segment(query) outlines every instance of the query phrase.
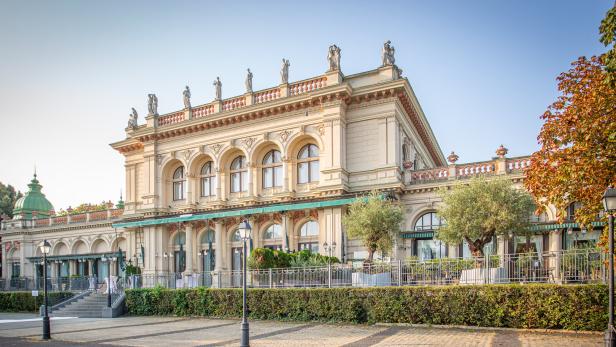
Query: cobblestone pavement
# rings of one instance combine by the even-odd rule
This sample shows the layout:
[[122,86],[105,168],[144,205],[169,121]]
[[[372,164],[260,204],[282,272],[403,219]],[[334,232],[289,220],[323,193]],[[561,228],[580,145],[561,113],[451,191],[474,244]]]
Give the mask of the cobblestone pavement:
[[[541,332],[503,329],[451,328],[433,327],[342,325],[311,323],[294,323],[267,321],[250,321],[251,346],[382,346],[551,346],[602,346],[602,333],[581,333]],[[166,317],[123,317],[114,319],[94,319],[76,318],[51,321],[53,342],[44,342],[48,346],[108,346],[112,345],[133,346],[239,346],[240,325],[238,320],[230,320]],[[41,344],[42,322],[34,315],[0,313],[0,346],[29,346]]]

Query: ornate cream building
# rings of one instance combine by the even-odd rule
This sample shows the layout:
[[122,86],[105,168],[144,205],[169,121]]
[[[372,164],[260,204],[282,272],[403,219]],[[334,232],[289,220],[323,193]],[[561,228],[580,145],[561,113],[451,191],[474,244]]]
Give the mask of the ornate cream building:
[[[216,100],[192,107],[189,87],[184,92],[184,109],[159,115],[156,94],[148,95],[148,114],[143,125],[137,125],[137,112],[133,109],[124,139],[110,145],[125,157],[126,181],[126,200],[120,209],[61,217],[16,215],[15,219],[3,222],[2,241],[5,256],[2,260],[2,277],[33,276],[41,267],[35,264],[40,254],[36,246],[46,239],[52,243],[52,275],[94,274],[105,276],[107,269],[100,261],[102,254],[113,255],[120,251],[147,274],[172,272],[190,274],[198,272],[239,269],[241,243],[236,229],[242,218],[249,217],[253,228],[252,247],[269,247],[287,250],[311,249],[324,254],[331,253],[345,262],[364,258],[366,253],[359,243],[346,237],[341,221],[347,205],[357,196],[376,189],[391,195],[404,203],[407,217],[394,251],[388,257],[403,259],[412,255],[421,258],[468,256],[468,249],[463,245],[444,245],[432,237],[439,224],[434,212],[439,200],[435,190],[479,174],[506,177],[519,185],[524,178],[523,169],[530,163],[528,158],[507,158],[505,147],[498,148],[496,157],[480,163],[457,164],[458,157],[452,152],[447,162],[408,80],[395,64],[392,47],[386,42],[382,52],[382,65],[373,70],[344,76],[340,68],[340,49],[335,46],[330,47],[327,71],[322,75],[296,82],[288,83],[289,62],[283,59],[280,85],[260,91],[252,91],[252,73],[248,71],[245,94],[222,99],[222,82],[217,78],[214,84]],[[569,247],[575,234],[575,242],[598,237],[596,232],[581,233],[576,224],[556,225],[554,211],[550,210],[537,220],[533,242],[537,251],[551,251]],[[504,253],[516,251],[516,241],[497,239],[490,251]],[[115,265],[111,273],[119,271]]]

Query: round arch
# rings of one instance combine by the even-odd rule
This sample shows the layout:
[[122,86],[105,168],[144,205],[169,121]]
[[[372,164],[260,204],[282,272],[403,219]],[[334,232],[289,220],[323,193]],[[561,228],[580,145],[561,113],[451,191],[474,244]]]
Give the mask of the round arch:
[[54,244],[52,254],[55,255],[66,255],[70,254],[70,250],[67,244],[63,241],[59,241]]
[[119,247],[121,250],[126,251],[128,247],[127,246],[127,240],[124,236],[120,236],[116,238],[115,238],[112,243],[112,251],[117,251]]
[[321,154],[324,150],[324,146],[323,143],[320,138],[320,137],[309,134],[304,133],[296,136],[290,140],[285,150],[285,154],[289,159],[296,160],[299,152],[302,147],[308,144],[313,144],[317,146]]
[[161,200],[164,202],[165,206],[171,205],[174,201],[173,200],[173,175],[176,169],[183,166],[184,168],[184,179],[186,184],[187,175],[186,166],[182,160],[178,159],[172,158],[163,163],[161,173],[162,181],[163,185],[162,194]]
[[105,253],[110,252],[110,250],[109,243],[105,240],[101,238],[99,238],[92,242],[91,249],[91,253]]
[[216,166],[218,167],[221,172],[228,173],[229,171],[229,167],[232,161],[238,156],[243,155],[248,160],[250,159],[250,155],[243,148],[239,147],[229,147],[219,156],[219,160]]
[[86,242],[82,239],[79,239],[75,240],[72,246],[71,253],[74,254],[85,254],[89,253],[89,248]]

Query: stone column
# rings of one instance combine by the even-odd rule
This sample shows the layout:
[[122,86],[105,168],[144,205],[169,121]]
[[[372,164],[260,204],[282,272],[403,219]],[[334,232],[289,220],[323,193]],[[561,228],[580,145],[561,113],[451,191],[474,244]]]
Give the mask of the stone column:
[[77,264],[75,263],[78,261],[74,260],[69,260],[69,276],[76,275],[76,268]]
[[10,277],[8,264],[7,259],[6,247],[4,246],[5,244],[0,243],[0,247],[1,245],[3,248],[4,256],[2,257],[1,258],[3,272],[2,270],[2,278],[6,280],[8,280]]
[[247,189],[246,194],[250,197],[256,196],[255,195],[256,189],[255,185],[253,185],[255,174],[256,169],[256,165],[252,162],[248,162],[246,170],[247,170],[247,183],[246,181]]
[[288,229],[289,225],[288,220],[289,222],[289,218],[288,213],[283,213],[282,216],[282,221],[281,225],[282,233],[282,247],[283,251],[287,250],[291,250],[291,246],[289,243],[291,242],[290,238],[290,234],[291,234]]
[[561,283],[561,261],[563,245],[562,244],[562,230],[555,230],[549,233],[549,247],[550,261],[549,265],[552,270],[553,277],[555,282]]
[[192,222],[185,225],[186,241],[186,263],[185,274],[190,275],[193,273],[193,257],[194,231]]
[[220,168],[216,168],[216,174],[215,178],[216,184],[216,199],[220,201],[225,200],[226,196],[225,191],[225,187],[223,184],[224,177],[222,172]]
[[218,272],[223,269],[223,249],[225,246],[225,242],[224,242],[222,233],[223,229],[223,224],[221,221],[217,221],[213,224],[215,224],[215,267],[214,271]]
[[290,159],[286,156],[282,158],[282,162],[283,182],[283,192],[288,192],[292,189],[290,185],[289,186],[290,179],[290,175],[289,168],[291,167],[290,163]]

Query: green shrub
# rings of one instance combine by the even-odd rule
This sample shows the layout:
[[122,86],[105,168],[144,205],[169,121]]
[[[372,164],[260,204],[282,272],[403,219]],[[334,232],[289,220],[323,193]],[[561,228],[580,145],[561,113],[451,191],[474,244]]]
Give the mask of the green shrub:
[[[603,330],[607,323],[607,285],[568,285],[564,286],[547,284],[523,285],[504,285],[358,288],[310,289],[248,289],[249,316],[254,319],[364,323],[400,323],[497,327],[584,330]],[[127,312],[136,315],[166,315],[220,317],[240,317],[242,310],[242,292],[238,289],[210,289],[202,288],[177,290],[155,288],[127,290]]]
[[[0,292],[0,312],[38,312],[39,307],[44,303],[43,291],[39,291],[39,296],[33,297],[31,292]],[[51,306],[73,296],[73,293],[69,292],[49,292],[48,297],[49,305]]]
[[313,253],[309,250],[304,250],[292,253],[287,253],[282,251],[269,249],[270,248],[256,248],[251,252],[248,263],[248,266],[252,269],[286,268],[295,267],[326,266],[329,262],[334,263],[340,263],[339,258],[324,256],[317,253]]

